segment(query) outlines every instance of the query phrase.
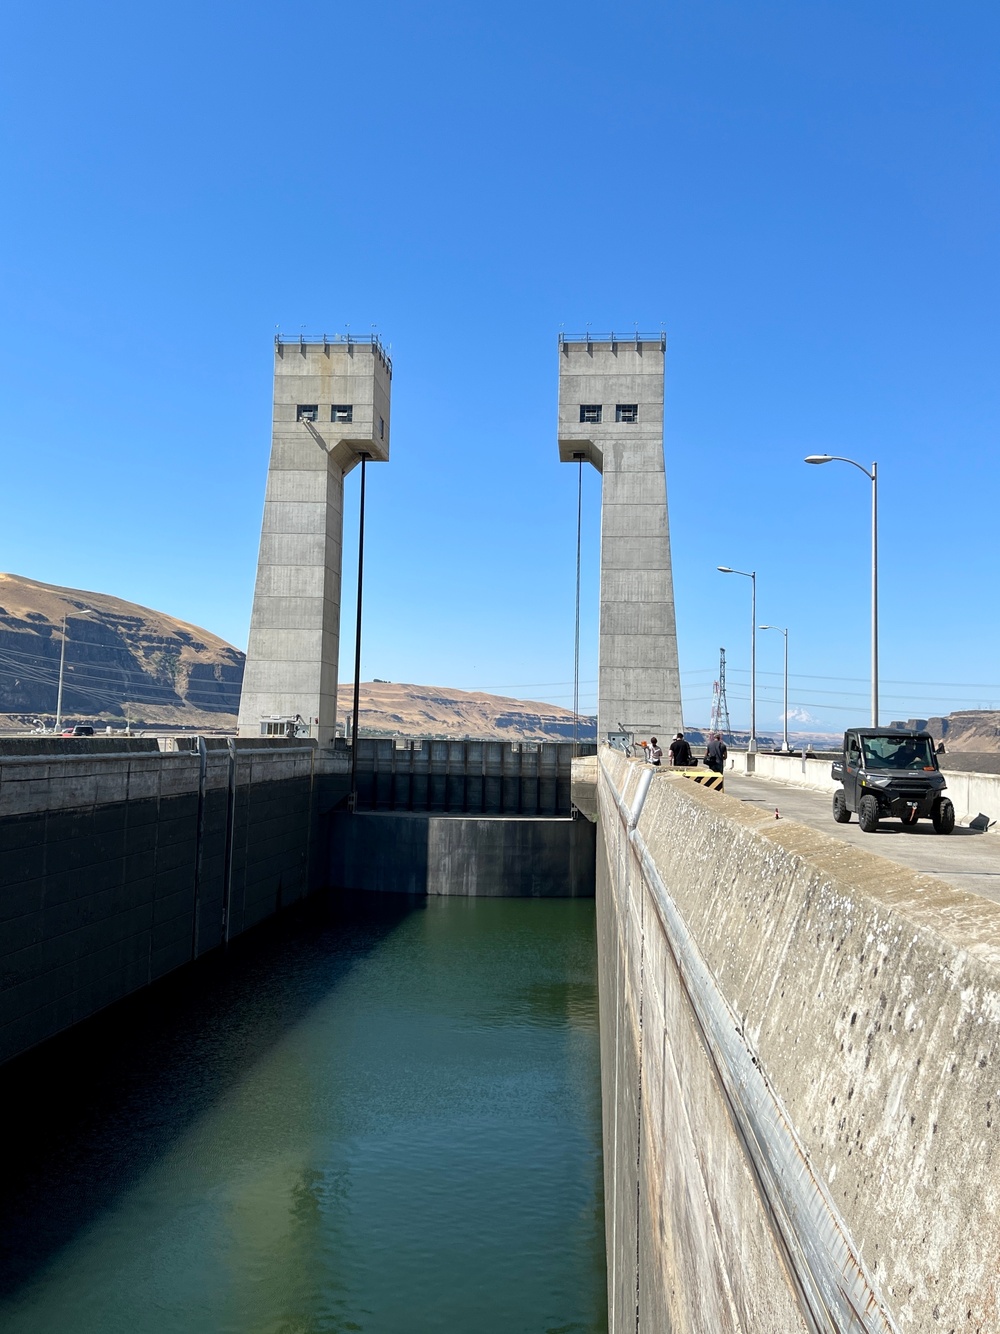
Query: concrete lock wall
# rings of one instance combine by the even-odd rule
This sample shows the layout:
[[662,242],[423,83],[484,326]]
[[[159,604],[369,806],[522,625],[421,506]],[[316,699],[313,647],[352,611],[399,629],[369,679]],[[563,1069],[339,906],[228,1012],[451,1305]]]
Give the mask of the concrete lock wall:
[[566,818],[504,818],[334,812],[331,820],[329,884],[341,889],[428,895],[452,895],[482,897],[594,897],[595,827],[586,820]]
[[[569,816],[571,812],[570,789],[573,742],[505,742],[489,740],[362,738],[358,739],[358,809],[516,815]],[[593,744],[582,744],[575,748],[581,753],[594,753]]]
[[1000,1020],[1000,907],[787,820],[778,825],[762,812],[604,749],[599,755],[598,919],[610,1334],[643,1330],[695,1334],[759,1331],[996,1331],[1000,1326],[1000,1141],[997,1025]]
[[62,742],[46,739],[3,743],[0,753],[0,1058],[6,1060],[242,933],[305,894],[324,865],[325,846],[316,829],[317,820],[344,794],[346,778],[316,764],[315,746],[187,739],[162,753],[154,741]]

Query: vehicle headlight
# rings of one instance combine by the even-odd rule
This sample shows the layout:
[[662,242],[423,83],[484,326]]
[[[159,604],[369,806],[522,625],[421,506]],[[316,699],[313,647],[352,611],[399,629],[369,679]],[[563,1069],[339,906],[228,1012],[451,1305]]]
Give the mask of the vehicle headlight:
[[874,787],[885,788],[889,786],[892,779],[888,776],[867,776],[864,781],[865,785]]

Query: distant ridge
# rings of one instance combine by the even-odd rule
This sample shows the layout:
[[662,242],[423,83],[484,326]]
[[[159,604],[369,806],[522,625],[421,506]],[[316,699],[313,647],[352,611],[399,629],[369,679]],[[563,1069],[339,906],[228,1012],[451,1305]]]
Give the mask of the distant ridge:
[[[573,740],[573,712],[555,705],[445,687],[379,682],[360,684],[360,723],[362,735],[383,736],[547,740]],[[353,682],[339,686],[338,713],[341,726],[345,724],[352,708]],[[579,737],[583,741],[593,741],[596,736],[596,717],[581,715]]]
[[171,726],[212,729],[235,725],[245,656],[216,635],[178,619],[110,595],[50,585],[13,574],[0,574],[0,712],[4,727],[22,729],[38,718],[50,723],[55,717],[63,616],[68,616],[63,705],[63,717],[115,724],[129,717],[139,726],[151,721]]
[[[234,731],[246,655],[216,635],[171,616],[107,594],[56,586],[13,574],[0,574],[0,730],[24,731],[40,721],[51,727],[55,716],[63,615],[69,616],[63,704],[63,720],[121,728],[128,718],[134,727]],[[377,736],[426,736],[540,740],[572,740],[573,712],[554,705],[443,687],[371,682],[361,686],[361,732]],[[343,725],[351,708],[353,685],[340,686],[340,720]],[[594,740],[597,719],[580,716],[580,740]]]

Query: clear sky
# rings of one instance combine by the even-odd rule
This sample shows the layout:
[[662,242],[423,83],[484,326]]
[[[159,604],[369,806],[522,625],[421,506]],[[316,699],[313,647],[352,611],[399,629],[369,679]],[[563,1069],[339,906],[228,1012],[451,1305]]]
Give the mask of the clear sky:
[[[728,648],[732,722],[746,723],[750,617],[747,581],[716,573],[718,563],[758,571],[759,621],[790,627],[793,707],[830,731],[868,717],[869,485],[854,468],[802,464],[810,451],[880,462],[884,718],[1000,704],[997,618],[1000,314],[997,252],[1000,11],[992,3],[789,0],[607,3],[235,3],[38,3],[9,9],[0,61],[5,205],[0,221],[3,479],[0,568],[50,582],[113,593],[196,622],[245,647],[268,454],[273,333],[378,331],[394,357],[392,461],[370,470],[364,675],[571,702],[576,492],[574,469],[556,461],[557,333],[665,328],[668,334],[666,459],[686,722],[706,722],[720,644]],[[585,475],[583,706],[595,707],[599,477]],[[760,726],[779,725],[781,635],[759,635]],[[354,518],[346,531],[343,680],[351,679]],[[346,482],[353,517],[358,477]]]

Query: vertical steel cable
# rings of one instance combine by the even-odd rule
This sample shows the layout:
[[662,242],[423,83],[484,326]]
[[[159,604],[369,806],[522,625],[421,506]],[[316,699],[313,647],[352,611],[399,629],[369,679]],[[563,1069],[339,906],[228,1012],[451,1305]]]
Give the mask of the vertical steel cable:
[[574,667],[574,692],[573,696],[574,728],[573,734],[574,756],[579,755],[579,670],[580,646],[581,573],[582,496],[582,474],[583,460],[581,455],[578,461],[578,488],[576,564],[575,613]]
[[355,659],[351,756],[351,785],[350,808],[353,812],[357,807],[357,756],[358,750],[361,654],[364,542],[366,463],[368,456],[365,452],[360,455],[361,467],[359,521],[358,577]]

